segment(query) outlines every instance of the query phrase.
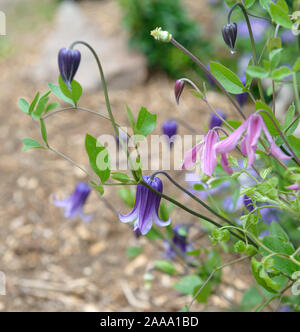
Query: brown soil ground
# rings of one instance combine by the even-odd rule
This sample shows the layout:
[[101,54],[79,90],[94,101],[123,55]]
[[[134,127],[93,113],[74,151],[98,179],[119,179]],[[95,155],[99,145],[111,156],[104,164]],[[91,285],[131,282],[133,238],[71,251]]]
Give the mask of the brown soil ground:
[[[26,29],[12,33],[10,37],[13,41],[12,50],[9,55],[1,59],[0,68],[1,75],[0,88],[0,154],[1,197],[0,216],[0,270],[6,273],[7,281],[7,296],[0,296],[0,310],[6,311],[177,311],[191,300],[170,288],[179,280],[156,272],[151,290],[146,290],[142,276],[152,267],[153,260],[162,258],[162,251],[152,245],[145,239],[137,240],[127,226],[120,223],[116,214],[112,212],[96,193],[91,193],[85,212],[94,214],[94,220],[87,224],[80,220],[70,221],[63,218],[62,211],[53,205],[51,197],[54,192],[61,197],[67,196],[78,181],[87,180],[83,173],[50,152],[37,150],[22,153],[21,137],[31,137],[39,139],[39,134],[30,119],[16,107],[19,96],[31,98],[39,87],[22,79],[25,67],[37,62],[40,53],[39,42],[51,28],[51,22],[35,23],[35,30]],[[157,75],[144,84],[131,89],[111,92],[112,106],[119,123],[127,125],[125,105],[129,104],[135,114],[143,104],[152,112],[158,114],[158,132],[162,121],[172,116],[180,117],[191,124],[201,132],[210,115],[204,104],[188,93],[184,95],[181,106],[177,108],[173,96],[173,82],[162,75]],[[75,114],[71,112],[50,119],[47,123],[51,145],[88,167],[86,154],[84,150],[84,133],[89,133],[96,136],[102,133],[113,133],[108,124],[84,113]],[[206,307],[196,304],[194,310],[221,310],[232,308],[233,302],[239,303],[241,293],[235,288],[248,289],[249,271],[247,266],[240,265],[223,271],[229,285],[224,286],[213,296]],[[96,110],[105,110],[104,97],[99,92],[82,97],[81,105]],[[93,15],[100,22],[105,12],[102,6],[112,5],[92,2],[81,5],[87,14]],[[114,188],[107,188],[104,196],[117,211],[120,207],[126,211]],[[215,106],[231,112],[229,104],[219,95],[212,93],[209,98]],[[131,262],[125,252],[128,246],[144,246],[143,253]],[[198,221],[176,208],[173,218],[173,223]],[[186,202],[186,198],[165,182],[166,191]],[[209,241],[204,238],[198,246],[210,246]],[[175,175],[182,182],[183,174],[178,171]],[[180,134],[185,134],[185,130],[181,127]],[[226,256],[224,262],[233,258]]]

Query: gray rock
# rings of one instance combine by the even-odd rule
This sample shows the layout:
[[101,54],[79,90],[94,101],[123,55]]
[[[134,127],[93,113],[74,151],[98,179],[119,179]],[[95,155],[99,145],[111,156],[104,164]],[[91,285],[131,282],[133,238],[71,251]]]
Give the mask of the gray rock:
[[[76,40],[82,40],[88,42],[95,50],[100,57],[102,65],[109,88],[117,89],[122,88],[128,88],[145,80],[146,74],[146,61],[144,56],[128,50],[126,37],[124,35],[106,36],[81,12],[79,5],[72,1],[65,1],[59,6],[53,26],[54,28],[49,36],[44,42],[41,48],[41,55],[40,60],[34,68],[30,68],[28,78],[32,79],[36,82],[51,82],[56,83],[59,75],[57,63],[57,55],[60,48],[67,47]],[[85,47],[81,45],[75,46],[81,51],[82,57],[81,63],[76,78],[80,83],[85,91],[98,89],[101,85],[100,78],[96,62],[90,51]]]

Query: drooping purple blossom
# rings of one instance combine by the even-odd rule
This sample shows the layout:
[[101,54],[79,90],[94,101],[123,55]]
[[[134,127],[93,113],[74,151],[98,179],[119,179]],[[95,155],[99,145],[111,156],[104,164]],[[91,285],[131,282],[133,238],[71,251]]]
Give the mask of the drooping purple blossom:
[[71,83],[78,69],[80,63],[81,57],[80,51],[72,49],[63,48],[59,51],[58,56],[58,63],[60,74],[62,78],[65,83],[69,88],[71,87]]
[[[250,21],[251,26],[255,42],[261,42],[264,38],[265,33],[266,29],[270,26],[269,22],[266,21],[261,19],[255,18],[251,18]],[[239,37],[247,39],[249,39],[249,32],[247,24],[245,20],[244,20],[237,22],[239,34]]]
[[162,130],[163,134],[167,136],[169,139],[170,145],[172,144],[175,137],[177,133],[178,127],[178,125],[176,121],[174,120],[169,120],[164,122],[163,122],[162,126]]
[[230,48],[232,53],[234,52],[235,43],[236,41],[238,28],[236,23],[234,21],[233,23],[227,24],[223,26],[222,30],[222,34],[224,41],[229,47]]
[[220,117],[219,117],[215,114],[213,113],[211,117],[210,124],[209,128],[212,129],[216,127],[221,127],[223,123],[223,122],[220,118],[221,116],[222,119],[226,120],[226,115],[223,111],[218,109],[219,110],[216,110],[217,113]]
[[57,200],[55,196],[53,196],[53,199],[55,206],[65,208],[65,216],[66,218],[70,218],[72,219],[78,216],[82,218],[83,220],[87,222],[91,220],[92,219],[92,215],[88,215],[84,214],[83,209],[91,190],[88,184],[83,182],[79,182],[81,183],[78,183],[75,189],[71,195],[67,198],[62,200]]
[[[129,223],[134,222],[134,231],[142,234],[143,235],[147,234],[150,230],[153,223],[163,227],[167,226],[171,223],[170,218],[168,221],[164,221],[159,218],[159,209],[161,198],[161,196],[155,193],[145,186],[141,184],[137,185],[135,205],[132,211],[128,215],[124,215],[119,212],[119,218],[121,222],[125,223]],[[148,175],[143,176],[143,180],[150,186],[154,189],[161,193],[163,192],[163,185],[161,180],[157,177],[152,178]]]
[[[243,107],[246,103],[248,99],[249,94],[246,91],[245,93],[237,94],[235,96],[240,106]],[[245,75],[241,77],[240,78],[240,79],[244,86],[246,85],[246,77]]]
[[179,104],[180,97],[182,93],[185,86],[185,82],[184,81],[179,79],[175,83],[174,91],[175,97],[177,104]]
[[188,241],[188,233],[189,229],[187,226],[183,225],[177,225],[173,227],[173,236],[171,240],[172,245],[168,242],[164,243],[166,249],[165,253],[165,257],[169,259],[174,259],[177,257],[177,253],[174,247],[176,247],[181,254],[185,256],[187,252],[192,250],[192,246]]
[[254,205],[252,200],[249,196],[245,195],[244,195],[243,199],[244,201],[244,205],[249,212],[253,212],[254,210]]
[[241,142],[241,150],[244,156],[248,156],[248,167],[252,166],[255,160],[255,154],[257,147],[258,142],[261,132],[263,131],[270,145],[270,152],[273,156],[282,160],[289,160],[291,157],[285,154],[277,147],[266,126],[263,119],[260,115],[256,114],[251,114],[245,122],[228,137],[220,142],[216,143],[215,147],[215,151],[218,153],[225,154],[235,149],[241,138],[244,133],[245,134]]

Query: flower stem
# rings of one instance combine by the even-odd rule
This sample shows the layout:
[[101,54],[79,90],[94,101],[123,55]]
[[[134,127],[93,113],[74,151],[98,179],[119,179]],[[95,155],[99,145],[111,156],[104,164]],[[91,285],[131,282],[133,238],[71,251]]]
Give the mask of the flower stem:
[[85,46],[90,50],[94,57],[97,63],[100,74],[102,84],[104,93],[107,110],[112,123],[113,128],[117,137],[118,137],[124,151],[126,151],[128,161],[131,172],[137,182],[139,179],[139,177],[135,171],[127,147],[120,136],[117,124],[115,120],[113,115],[109,98],[107,86],[104,74],[100,60],[95,50],[87,42],[83,41],[76,41],[71,44],[70,49],[74,48],[75,45],[80,44],[81,44]]
[[[197,217],[205,220],[212,224],[218,228],[222,228],[223,226],[206,216],[192,210],[187,207],[176,200],[162,193],[161,193],[153,188],[144,181],[139,182],[150,190],[157,194],[158,195],[176,205],[187,212]],[[230,230],[230,233],[234,236],[240,240],[244,241],[244,239],[234,232]]]
[[299,93],[298,89],[296,73],[294,71],[293,74],[293,85],[294,95],[295,99],[296,109],[298,113],[299,115],[300,113],[300,104]]
[[244,115],[242,110],[235,100],[233,98],[221,84],[216,78],[206,67],[200,60],[172,37],[171,42],[172,44],[181,50],[186,54],[211,78],[222,91],[227,97],[239,113],[243,118],[244,119],[246,119],[245,115]]
[[[253,33],[251,25],[247,11],[242,3],[236,3],[231,9],[228,15],[228,22],[230,22],[230,20],[233,10],[238,6],[240,7],[242,11],[246,21],[249,33],[252,50],[254,62],[255,65],[258,65],[258,60],[256,47],[253,35]],[[257,83],[261,100],[264,102],[265,102],[262,86],[260,78],[259,80],[258,78]]]

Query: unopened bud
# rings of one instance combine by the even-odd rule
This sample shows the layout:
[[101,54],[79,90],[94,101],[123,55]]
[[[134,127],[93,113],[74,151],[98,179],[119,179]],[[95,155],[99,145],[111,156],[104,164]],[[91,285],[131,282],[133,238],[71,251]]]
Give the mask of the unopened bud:
[[172,40],[172,36],[168,31],[164,31],[159,27],[158,27],[154,30],[152,30],[150,34],[157,40],[164,42],[170,42],[171,38]]

